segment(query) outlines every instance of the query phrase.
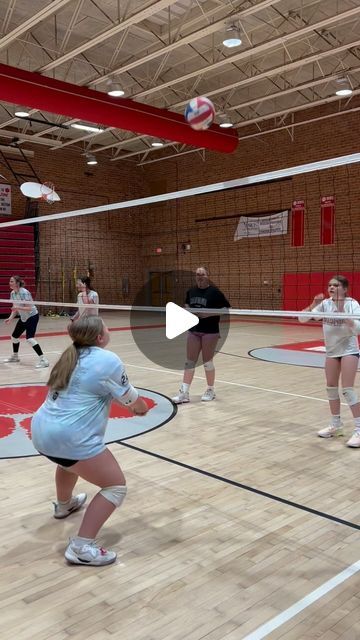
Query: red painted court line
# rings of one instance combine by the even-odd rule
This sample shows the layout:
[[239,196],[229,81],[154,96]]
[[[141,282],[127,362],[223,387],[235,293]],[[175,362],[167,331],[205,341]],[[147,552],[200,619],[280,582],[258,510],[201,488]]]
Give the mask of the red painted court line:
[[[110,332],[113,331],[125,331],[141,329],[148,329],[165,327],[165,324],[159,324],[155,325],[142,325],[131,327],[132,326],[124,327],[120,327],[108,328]],[[36,336],[46,337],[61,336],[68,335],[67,332],[61,331],[63,332],[39,332]],[[0,340],[8,340],[10,336],[0,336]]]
[[282,349],[301,351],[306,350],[310,350],[320,346],[324,346],[324,341],[314,340],[313,341],[303,342],[299,342],[286,344],[276,345],[272,347]]
[[[271,319],[264,317],[265,319],[262,320],[260,319],[247,318],[246,316],[240,317],[236,317],[231,318],[230,322],[238,322],[255,323],[275,325],[281,325],[298,326],[300,325],[299,321],[290,319],[279,320],[275,318],[276,319]],[[310,322],[308,323],[304,323],[301,325],[305,328],[322,328],[322,324],[318,322],[314,323]]]
[[[259,324],[284,325],[297,326],[300,324],[295,320],[278,320],[276,319],[272,320],[265,319],[267,320],[248,318],[244,317],[235,317],[230,319],[230,323],[236,322],[255,323]],[[132,327],[130,326],[109,328],[109,331],[126,331],[142,329],[147,329],[162,328],[166,326],[165,324],[156,324],[152,325],[141,325]],[[64,331],[60,332],[41,332],[37,333],[37,336],[42,337],[50,337],[66,335],[68,333]],[[308,327],[317,328],[314,324],[308,323],[301,326]],[[10,336],[0,336],[0,340],[8,340]],[[318,328],[321,328],[321,324]]]

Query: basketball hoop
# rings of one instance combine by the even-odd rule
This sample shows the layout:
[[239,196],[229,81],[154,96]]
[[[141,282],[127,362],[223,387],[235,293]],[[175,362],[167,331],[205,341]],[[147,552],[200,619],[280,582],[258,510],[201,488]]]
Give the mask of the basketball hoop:
[[49,204],[53,204],[57,198],[55,196],[55,186],[53,183],[49,182],[44,182],[46,183],[40,185],[40,190],[41,192],[40,199],[48,203]]
[[46,202],[50,204],[61,201],[59,195],[55,192],[53,183],[49,182],[42,184],[37,183],[33,182],[25,182],[19,187],[23,195],[29,198],[37,199],[41,199]]

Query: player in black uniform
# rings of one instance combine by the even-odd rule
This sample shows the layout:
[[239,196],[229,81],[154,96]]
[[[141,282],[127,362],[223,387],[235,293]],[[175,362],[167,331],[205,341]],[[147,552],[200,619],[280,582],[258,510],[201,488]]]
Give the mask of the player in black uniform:
[[[211,314],[207,315],[199,314],[199,323],[188,332],[187,347],[187,356],[182,383],[178,394],[173,399],[173,403],[179,404],[190,402],[189,391],[198,358],[201,352],[208,387],[202,396],[201,401],[210,401],[215,399],[214,383],[215,379],[215,371],[213,360],[215,350],[219,337],[219,326],[220,316]],[[209,271],[202,266],[196,269],[196,286],[187,291],[185,303],[185,308],[192,309],[214,309],[229,308],[230,304],[221,291],[209,283]]]

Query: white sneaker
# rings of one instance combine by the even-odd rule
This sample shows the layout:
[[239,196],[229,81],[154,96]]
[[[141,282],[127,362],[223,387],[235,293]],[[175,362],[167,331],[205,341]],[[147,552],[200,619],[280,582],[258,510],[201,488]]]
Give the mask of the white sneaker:
[[83,506],[86,501],[87,497],[87,493],[81,493],[76,496],[72,497],[70,501],[65,505],[54,502],[54,518],[58,519],[62,519],[68,517],[72,513],[76,512]]
[[201,401],[207,402],[215,399],[216,397],[216,395],[213,389],[209,388],[208,388],[202,396],[201,399]]
[[360,446],[360,431],[356,429],[355,429],[352,435],[348,441],[347,441],[346,445],[349,447],[355,448],[359,448]]
[[44,357],[40,357],[40,359],[36,365],[35,364],[35,368],[44,368],[49,367],[49,361]]
[[173,403],[176,404],[189,403],[190,401],[189,392],[187,391],[185,392],[180,389],[178,395],[174,396],[172,399]]
[[18,354],[13,353],[9,358],[4,359],[4,363],[9,363],[20,362],[20,358],[19,358]]
[[114,551],[108,550],[98,546],[95,541],[80,546],[76,546],[75,541],[70,538],[70,542],[65,552],[65,557],[69,562],[73,564],[97,566],[107,565],[115,562],[117,555]]
[[343,436],[342,422],[339,426],[335,426],[331,424],[327,427],[324,428],[319,431],[318,432],[318,436],[324,438],[338,437]]

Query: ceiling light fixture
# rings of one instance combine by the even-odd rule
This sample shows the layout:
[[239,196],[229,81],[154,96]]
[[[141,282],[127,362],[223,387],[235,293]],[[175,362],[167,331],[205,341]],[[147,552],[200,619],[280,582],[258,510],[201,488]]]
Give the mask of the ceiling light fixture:
[[219,117],[219,126],[222,128],[230,128],[234,125],[233,124],[230,118],[227,114],[220,114]]
[[349,79],[346,77],[342,77],[344,78],[339,78],[336,80],[337,88],[335,92],[336,95],[340,97],[348,96],[352,94],[353,92]]
[[242,41],[240,33],[240,29],[234,24],[226,25],[225,32],[223,41],[223,45],[228,48],[231,48],[239,46],[242,44]]
[[91,154],[87,154],[86,157],[86,163],[89,165],[97,165],[98,163],[96,158],[95,155]]
[[22,107],[17,107],[15,110],[14,115],[21,118],[22,117],[27,117],[30,115],[28,111],[24,108]]
[[160,148],[164,146],[164,143],[159,139],[155,139],[151,142],[151,146],[155,148]]
[[125,91],[122,89],[120,84],[118,83],[111,83],[111,84],[107,92],[108,94],[109,95],[113,97],[121,97],[125,95]]
[[80,123],[71,124],[71,127],[77,129],[95,133],[100,133],[104,130],[101,128],[97,127],[93,125],[88,125]]

